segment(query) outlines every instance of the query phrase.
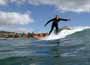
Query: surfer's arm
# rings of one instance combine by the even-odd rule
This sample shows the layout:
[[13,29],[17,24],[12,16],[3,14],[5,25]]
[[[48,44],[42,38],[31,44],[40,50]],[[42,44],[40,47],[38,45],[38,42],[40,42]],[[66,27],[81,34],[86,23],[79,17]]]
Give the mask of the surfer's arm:
[[60,18],[61,21],[69,21],[71,19],[66,19]]
[[52,19],[48,21],[44,26],[45,26],[49,23],[55,19]]

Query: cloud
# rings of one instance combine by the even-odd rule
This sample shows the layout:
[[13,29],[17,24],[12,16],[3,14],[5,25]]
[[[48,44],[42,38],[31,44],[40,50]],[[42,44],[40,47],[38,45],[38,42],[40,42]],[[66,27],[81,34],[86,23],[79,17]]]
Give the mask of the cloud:
[[46,5],[53,5],[59,10],[67,11],[78,12],[90,12],[90,0],[29,0],[30,3],[36,5],[34,4],[39,5],[43,5],[41,4]]
[[11,3],[23,4],[27,3],[25,4],[29,3],[27,4],[38,5],[53,5],[59,10],[66,11],[79,12],[90,12],[90,0],[0,0],[0,4]]
[[59,10],[67,11],[78,12],[90,12],[90,0],[62,0],[58,1],[58,3],[56,5]]
[[7,4],[7,0],[0,0],[0,5],[4,5]]
[[51,5],[55,6],[58,10],[66,11],[79,12],[90,12],[90,0],[0,0],[0,4],[2,5],[3,3],[3,5],[11,3],[15,3],[19,5],[22,4],[26,4],[24,3],[28,4],[27,3],[29,4],[36,5]]
[[0,25],[11,25],[20,24],[21,25],[28,24],[32,22],[33,22],[33,20],[31,16],[29,15],[31,14],[25,13],[21,14],[23,13],[11,12],[6,12],[0,11]]

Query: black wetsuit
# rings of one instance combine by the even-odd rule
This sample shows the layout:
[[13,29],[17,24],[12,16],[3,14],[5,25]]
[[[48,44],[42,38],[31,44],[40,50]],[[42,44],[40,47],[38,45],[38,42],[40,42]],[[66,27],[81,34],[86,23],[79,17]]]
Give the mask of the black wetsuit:
[[52,22],[52,26],[50,31],[49,34],[50,35],[54,28],[55,26],[56,30],[55,30],[57,34],[59,29],[58,26],[58,22],[61,21],[68,21],[68,19],[64,19],[60,18],[56,19],[58,18],[54,18],[50,20],[45,24],[45,27],[48,23]]

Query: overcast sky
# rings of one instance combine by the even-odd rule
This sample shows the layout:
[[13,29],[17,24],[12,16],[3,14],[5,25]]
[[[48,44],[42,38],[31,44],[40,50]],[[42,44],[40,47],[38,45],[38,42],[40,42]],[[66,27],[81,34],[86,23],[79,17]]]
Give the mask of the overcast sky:
[[44,24],[50,19],[54,17],[56,16],[54,15],[58,15],[62,17],[63,18],[67,18],[71,19],[71,21],[65,22],[63,22],[63,21],[59,23],[59,27],[66,26],[89,26],[90,24],[90,0],[0,0],[0,30],[12,31],[21,32],[46,32],[50,30],[50,25],[52,24],[50,24],[46,27],[44,27]]

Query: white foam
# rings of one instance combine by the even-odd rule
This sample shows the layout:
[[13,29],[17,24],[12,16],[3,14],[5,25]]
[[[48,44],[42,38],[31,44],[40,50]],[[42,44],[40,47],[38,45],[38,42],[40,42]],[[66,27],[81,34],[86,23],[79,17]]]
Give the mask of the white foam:
[[43,39],[46,40],[51,40],[64,38],[67,36],[77,32],[82,31],[86,29],[90,29],[90,27],[86,26],[87,27],[71,27],[71,30],[65,30],[67,29],[62,30],[59,34],[58,32],[58,35],[57,35],[53,33],[47,37]]

